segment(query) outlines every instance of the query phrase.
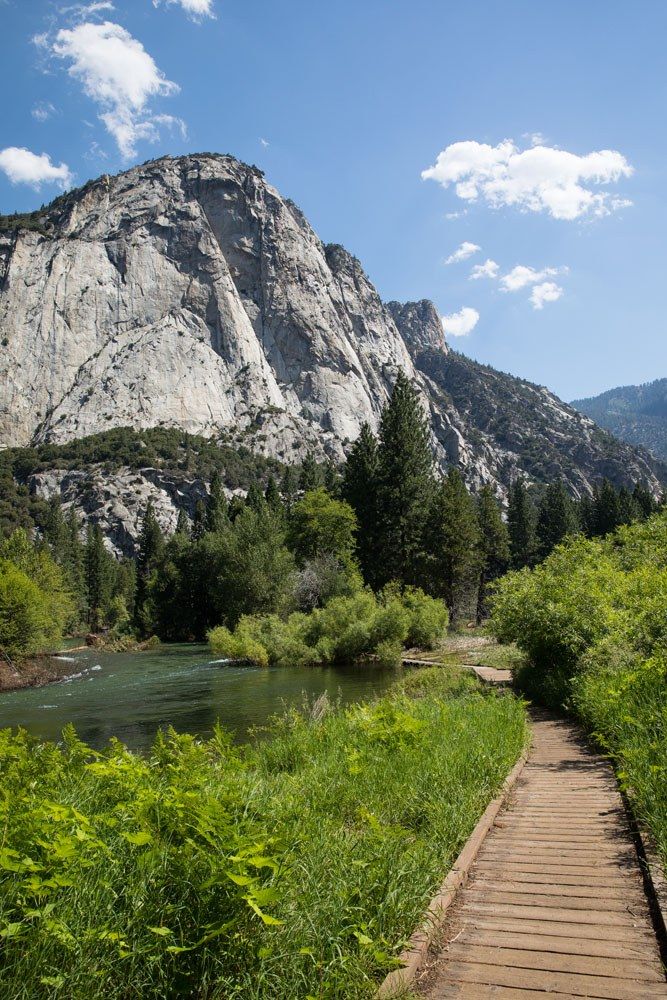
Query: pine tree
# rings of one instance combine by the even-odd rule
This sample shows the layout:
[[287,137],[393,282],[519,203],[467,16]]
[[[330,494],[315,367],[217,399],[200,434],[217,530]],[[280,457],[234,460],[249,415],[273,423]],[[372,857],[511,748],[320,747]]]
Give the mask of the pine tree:
[[103,534],[99,525],[89,523],[86,532],[85,557],[85,580],[87,596],[87,620],[92,631],[97,631],[103,623],[105,610],[108,605],[111,595],[111,583],[112,563],[113,559],[104,546]]
[[249,507],[259,513],[266,508],[266,501],[263,492],[257,483],[253,482],[249,487],[245,502],[246,506]]
[[193,541],[201,539],[206,532],[206,507],[203,501],[200,499],[196,501],[191,534]]
[[621,523],[621,511],[618,495],[612,484],[605,478],[600,487],[595,490],[594,499],[594,513],[593,518],[594,528],[593,535],[598,536],[603,536],[615,530]]
[[458,469],[451,468],[436,490],[432,500],[425,534],[427,574],[432,592],[446,601],[452,614],[452,620],[456,622],[468,617],[476,617],[480,574],[483,562],[482,541],[475,502],[467,489]]
[[146,633],[150,625],[148,610],[148,597],[150,577],[158,562],[164,550],[164,541],[161,530],[155,516],[152,502],[148,501],[142,524],[139,540],[139,549],[137,559],[137,575],[133,621],[135,626],[142,634]]
[[209,495],[206,502],[205,525],[205,530],[209,532],[216,532],[221,530],[228,521],[227,503],[222,484],[220,473],[215,469],[211,480]]
[[632,493],[624,486],[618,492],[619,513],[620,523],[628,525],[633,523],[642,517],[642,512]]
[[651,493],[642,483],[637,482],[634,487],[632,494],[634,501],[638,508],[640,517],[644,520],[657,511],[658,505]]
[[578,529],[577,515],[572,501],[567,491],[561,481],[548,486],[543,496],[538,509],[537,527],[538,557],[543,560],[567,535],[575,534]]
[[357,543],[357,555],[365,582],[372,586],[376,586],[379,576],[377,541],[378,442],[368,423],[364,423],[344,466],[341,487],[342,498],[348,502],[355,512],[358,524]]
[[478,617],[483,617],[486,612],[486,600],[488,584],[505,573],[509,567],[510,557],[509,530],[503,519],[500,506],[490,485],[484,485],[477,496],[477,513],[480,532],[480,541],[482,561],[480,580],[480,587]]
[[289,512],[298,492],[298,474],[293,466],[286,467],[281,483],[280,491],[285,508]]
[[434,486],[428,427],[417,392],[403,371],[399,371],[391,399],[384,409],[381,417],[378,453],[378,499],[377,516],[378,538],[378,582],[387,582],[394,579],[405,584],[418,584],[423,557],[423,531]]
[[535,564],[537,556],[536,513],[533,503],[523,480],[518,478],[511,486],[509,494],[508,517],[508,528],[510,540],[510,555],[512,568],[517,569]]
[[186,537],[186,538],[190,536],[190,521],[184,508],[180,508],[178,512],[175,534]]
[[278,487],[275,479],[273,475],[270,475],[267,484],[264,494],[264,497],[269,507],[275,514],[283,514],[283,505]]
[[322,485],[322,472],[311,452],[308,452],[302,464],[299,479],[299,487],[301,491],[306,492],[317,488]]

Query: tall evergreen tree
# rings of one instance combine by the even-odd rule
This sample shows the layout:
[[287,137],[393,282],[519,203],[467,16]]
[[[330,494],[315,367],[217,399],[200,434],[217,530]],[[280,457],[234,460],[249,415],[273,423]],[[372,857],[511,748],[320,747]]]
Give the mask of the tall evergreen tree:
[[150,626],[148,607],[149,583],[151,575],[156,567],[164,549],[164,541],[161,530],[155,516],[152,502],[148,501],[142,524],[139,540],[139,549],[137,559],[137,573],[134,612],[133,618],[135,626],[141,633],[145,634]]
[[341,483],[341,476],[338,467],[334,461],[330,459],[325,464],[323,476],[323,485],[333,498],[339,498]]
[[483,617],[486,613],[486,597],[489,583],[504,574],[509,567],[510,557],[509,530],[503,519],[500,506],[490,485],[484,485],[477,496],[477,512],[480,534],[481,564],[478,617]]
[[285,508],[288,513],[297,496],[299,485],[299,479],[296,469],[292,466],[287,466],[284,472],[281,482],[280,491]]
[[516,479],[510,489],[508,511],[508,527],[510,539],[511,568],[517,569],[534,565],[537,557],[536,512],[534,506],[523,479]]
[[603,536],[615,530],[621,523],[621,509],[618,495],[614,487],[608,480],[604,479],[601,485],[594,491],[594,512],[593,516],[594,530],[594,535]]
[[537,530],[538,558],[542,559],[546,558],[556,545],[560,543],[568,535],[575,534],[578,529],[578,519],[573,503],[567,491],[561,482],[557,482],[548,486],[538,507]]
[[191,535],[194,541],[201,539],[206,532],[206,506],[202,500],[197,500],[195,506]]
[[480,575],[483,561],[481,538],[476,505],[457,468],[451,468],[436,490],[431,501],[425,535],[427,575],[432,593],[444,598],[450,609],[453,621],[457,622],[467,617],[476,617]]
[[213,474],[210,485],[210,491],[206,502],[205,525],[206,532],[216,532],[221,530],[227,522],[228,518],[227,511],[227,503],[222,484],[222,480],[219,471],[216,469]]
[[266,501],[263,493],[257,482],[252,482],[248,490],[245,502],[246,506],[249,507],[257,512],[260,512],[266,508]]
[[429,505],[434,489],[428,427],[417,392],[403,371],[399,371],[392,395],[382,414],[380,426],[378,457],[378,502],[377,515],[378,537],[378,570],[379,582],[387,582],[393,579],[405,584],[418,584],[423,558],[423,533]]
[[628,525],[633,523],[641,518],[642,512],[633,495],[625,486],[622,486],[618,493],[619,513],[620,523]]
[[190,521],[184,508],[180,508],[178,512],[175,534],[188,538],[190,535]]
[[311,452],[308,452],[302,464],[299,479],[299,487],[301,491],[306,492],[317,488],[322,485],[322,472]]
[[274,476],[270,474],[264,494],[264,497],[270,509],[276,514],[283,514],[283,505],[280,493]]
[[640,513],[640,517],[644,520],[657,511],[659,505],[650,492],[642,483],[637,482],[634,487],[632,495]]
[[103,535],[99,524],[88,523],[86,535],[85,554],[85,578],[87,597],[87,618],[89,627],[93,631],[97,631],[104,622],[105,612],[111,597],[113,558],[107,551],[104,545]]
[[377,499],[378,487],[378,442],[369,425],[366,421],[362,426],[359,436],[352,447],[343,470],[341,489],[342,498],[348,502],[355,512],[358,524],[357,543],[357,555],[365,582],[372,586],[376,586],[379,577],[378,552]]

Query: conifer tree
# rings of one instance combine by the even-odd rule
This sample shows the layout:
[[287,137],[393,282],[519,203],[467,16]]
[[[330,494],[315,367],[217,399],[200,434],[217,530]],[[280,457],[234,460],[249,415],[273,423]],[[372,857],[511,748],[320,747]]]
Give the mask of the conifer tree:
[[184,508],[180,508],[178,512],[175,534],[185,537],[190,537],[190,521]]
[[639,516],[643,519],[647,518],[657,511],[658,505],[651,493],[642,483],[637,482],[634,487],[632,494],[634,501],[637,506],[639,512]]
[[210,485],[210,492],[206,503],[205,524],[205,530],[209,532],[216,532],[221,530],[227,522],[228,518],[227,513],[227,503],[223,488],[220,474],[217,468],[213,474]]
[[288,466],[283,475],[280,488],[281,495],[286,511],[289,512],[298,492],[298,474],[293,466]]
[[164,541],[161,530],[155,516],[152,502],[148,501],[144,516],[139,541],[139,549],[137,559],[137,572],[134,613],[133,617],[135,626],[144,635],[150,626],[148,610],[149,583],[152,572],[156,567],[164,549]]
[[405,584],[418,584],[423,558],[423,532],[434,485],[428,427],[417,392],[401,369],[398,375],[390,401],[383,410],[380,425],[378,456],[378,575],[380,583],[396,580]]
[[511,568],[518,569],[535,564],[537,556],[536,512],[523,479],[516,479],[510,489],[508,511],[508,528],[510,541]]
[[270,509],[277,514],[282,514],[283,510],[283,505],[278,487],[275,479],[273,475],[270,475],[267,484],[264,494],[264,497]]
[[308,452],[302,464],[299,479],[299,487],[301,491],[306,492],[317,488],[322,485],[322,472],[311,452]]
[[100,525],[88,523],[86,534],[85,557],[85,576],[87,603],[87,620],[92,631],[98,630],[103,623],[105,610],[111,597],[112,565],[113,558],[106,550]]
[[480,574],[483,562],[482,543],[476,505],[466,486],[458,469],[452,467],[438,486],[432,498],[425,536],[427,573],[432,593],[444,598],[452,614],[452,620],[456,622],[466,617],[476,616]]
[[206,506],[201,499],[196,501],[195,507],[191,535],[194,542],[201,539],[206,532]]
[[341,489],[342,498],[349,503],[355,513],[358,525],[357,542],[357,555],[365,582],[371,586],[376,586],[379,574],[377,544],[378,442],[369,425],[366,421],[362,426],[359,436],[352,447],[343,470]]
[[600,487],[595,490],[594,501],[593,523],[594,527],[593,534],[597,536],[603,536],[615,530],[621,523],[621,511],[618,495],[612,484],[605,478]]
[[538,555],[540,559],[546,558],[553,549],[557,545],[568,535],[575,534],[578,529],[578,522],[576,512],[570,496],[562,483],[558,482],[548,486],[543,496],[538,509],[537,529]]
[[619,512],[620,524],[624,524],[629,525],[640,519],[642,513],[639,506],[636,502],[632,493],[623,485],[618,493]]
[[266,508],[266,501],[263,492],[256,482],[252,482],[247,493],[245,503],[247,507],[249,507],[259,513]]
[[481,565],[478,617],[483,617],[486,612],[486,599],[488,584],[505,573],[509,567],[510,557],[509,532],[506,524],[503,519],[500,506],[490,485],[484,485],[477,496],[477,513],[480,532]]

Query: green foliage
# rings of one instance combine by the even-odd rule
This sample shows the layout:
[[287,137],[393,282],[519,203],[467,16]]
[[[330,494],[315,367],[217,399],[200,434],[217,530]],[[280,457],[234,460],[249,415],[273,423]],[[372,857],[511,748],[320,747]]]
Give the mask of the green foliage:
[[354,552],[357,524],[354,512],[350,505],[344,501],[334,499],[322,486],[306,493],[303,497],[292,509],[290,523],[290,546],[296,557],[302,564],[306,561],[331,554],[343,563],[350,563]]
[[309,614],[296,612],[283,619],[276,615],[243,616],[233,633],[215,628],[208,635],[214,653],[233,658],[248,659],[261,665],[311,665],[325,663],[348,663],[378,656],[384,661],[396,662],[404,645],[419,645],[430,649],[444,633],[448,622],[447,610],[443,603],[412,587],[402,593],[397,586],[391,586],[377,597],[369,590],[360,590],[350,595],[333,598]]
[[93,753],[66,730],[62,745],[36,744],[25,734],[0,733],[0,869],[1,994],[18,1000],[53,995],[79,1000],[116,1000],[137,995],[148,1000],[169,1000],[192,995],[222,998],[372,997],[479,816],[521,752],[526,736],[524,714],[518,701],[479,691],[470,677],[447,671],[414,671],[395,692],[374,703],[331,712],[321,705],[290,712],[255,746],[236,751],[221,732],[205,743],[172,733],[158,738],[151,754],[136,757],[114,741],[106,752]]
[[360,434],[351,449],[344,467],[341,488],[342,497],[349,503],[356,515],[358,527],[357,542],[357,555],[365,581],[371,586],[375,586],[379,578],[378,551],[378,508],[378,443],[368,423],[363,423]]
[[533,565],[537,560],[536,511],[523,479],[517,478],[509,490],[508,519],[508,528],[510,540],[510,547],[511,565],[515,569]]
[[0,646],[13,656],[51,650],[60,643],[65,627],[73,616],[74,606],[62,572],[46,548],[33,545],[25,531],[20,528],[0,544]]

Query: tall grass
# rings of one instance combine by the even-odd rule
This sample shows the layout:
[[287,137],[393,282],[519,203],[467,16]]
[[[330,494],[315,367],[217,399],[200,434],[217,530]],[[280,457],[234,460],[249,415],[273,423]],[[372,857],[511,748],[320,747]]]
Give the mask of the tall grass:
[[514,699],[480,691],[471,676],[454,671],[425,670],[414,673],[381,700],[340,710],[320,704],[274,721],[268,738],[239,750],[220,732],[206,742],[172,733],[158,739],[151,754],[142,759],[115,742],[102,754],[94,753],[68,732],[62,746],[34,743],[24,734],[0,733],[0,995],[7,1000],[125,998],[361,998],[372,995],[478,817],[520,753],[526,734],[523,707]]

